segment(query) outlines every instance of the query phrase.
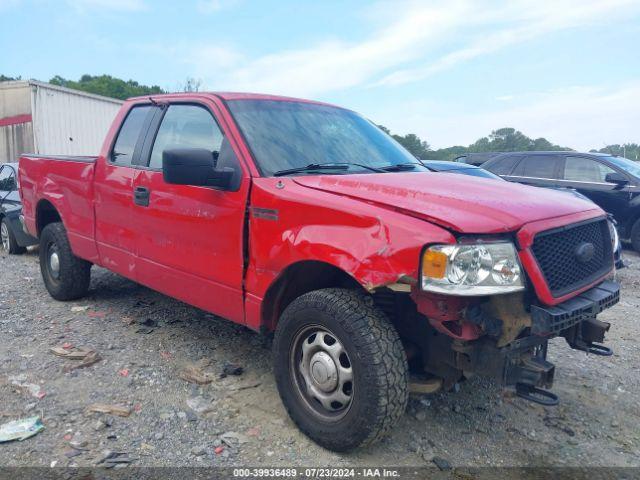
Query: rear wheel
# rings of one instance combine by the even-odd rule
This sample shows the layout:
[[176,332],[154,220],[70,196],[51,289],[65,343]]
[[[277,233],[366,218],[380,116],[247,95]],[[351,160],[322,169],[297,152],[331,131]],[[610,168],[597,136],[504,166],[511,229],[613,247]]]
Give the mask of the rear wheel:
[[631,230],[631,241],[633,248],[636,252],[640,253],[640,219],[638,219],[634,224]]
[[408,397],[408,372],[405,352],[396,331],[386,317],[364,293],[342,289],[324,289],[308,293],[293,301],[285,310],[279,322],[274,339],[274,369],[279,392],[285,407],[293,420],[304,433],[323,447],[336,451],[345,451],[374,442],[386,434],[394,426],[405,410]]
[[0,226],[0,236],[3,250],[10,254],[21,254],[25,252],[26,248],[19,245],[12,230],[8,219],[6,217],[2,219]]
[[40,267],[45,286],[52,297],[57,300],[71,300],[79,298],[85,295],[89,288],[91,263],[77,257],[72,252],[64,226],[59,222],[48,224],[43,230],[40,236]]

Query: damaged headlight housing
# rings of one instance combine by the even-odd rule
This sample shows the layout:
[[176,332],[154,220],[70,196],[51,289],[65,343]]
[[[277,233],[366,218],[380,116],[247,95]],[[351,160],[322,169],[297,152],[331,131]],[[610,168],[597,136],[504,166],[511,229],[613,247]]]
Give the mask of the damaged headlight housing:
[[421,263],[421,286],[423,290],[443,294],[471,296],[501,294],[524,290],[523,272],[513,243],[505,241],[503,242],[445,245],[433,245],[424,250]]

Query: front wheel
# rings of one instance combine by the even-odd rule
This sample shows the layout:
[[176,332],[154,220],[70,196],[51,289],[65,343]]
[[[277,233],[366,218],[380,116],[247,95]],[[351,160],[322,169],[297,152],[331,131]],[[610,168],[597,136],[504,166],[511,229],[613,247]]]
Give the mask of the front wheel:
[[8,219],[5,216],[0,223],[0,236],[3,250],[10,254],[20,254],[25,252],[26,248],[19,245],[12,230]]
[[278,324],[274,340],[274,365],[276,381],[281,398],[291,418],[304,433],[321,446],[334,451],[346,451],[374,442],[386,434],[397,422],[405,410],[408,397],[408,370],[405,352],[396,331],[383,312],[374,305],[372,299],[363,293],[344,289],[322,289],[305,294],[293,301],[285,310]]
[[77,299],[85,295],[89,288],[91,263],[75,256],[72,252],[64,226],[59,221],[48,225],[41,231],[39,252],[41,273],[47,290],[54,299],[63,301]]

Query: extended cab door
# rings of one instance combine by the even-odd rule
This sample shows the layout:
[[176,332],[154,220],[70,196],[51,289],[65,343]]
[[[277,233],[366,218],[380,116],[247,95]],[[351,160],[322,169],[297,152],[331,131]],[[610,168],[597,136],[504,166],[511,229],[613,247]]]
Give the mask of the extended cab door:
[[[242,288],[244,264],[243,254],[245,218],[249,184],[249,178],[242,168],[221,123],[214,116],[215,103],[174,103],[164,107],[155,132],[151,128],[142,154],[147,157],[146,166],[140,168],[133,184],[136,200],[133,204],[132,228],[137,244],[136,268],[138,281],[164,293],[239,323],[244,321]],[[238,181],[231,191],[209,187],[167,184],[163,179],[162,166],[162,152],[174,148],[205,148],[218,158],[218,166],[233,167],[238,176]]]
[[127,114],[106,157],[96,163],[94,186],[95,192],[96,243],[102,265],[122,275],[135,280],[136,231],[133,218],[133,203],[132,199],[133,183],[136,173],[135,164],[140,153],[146,131],[151,120],[158,109],[149,103],[141,105],[133,105]]

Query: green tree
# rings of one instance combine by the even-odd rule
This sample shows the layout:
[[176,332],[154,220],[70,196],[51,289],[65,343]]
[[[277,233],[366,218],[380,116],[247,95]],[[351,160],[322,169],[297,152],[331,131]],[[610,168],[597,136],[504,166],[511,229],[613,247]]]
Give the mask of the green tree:
[[567,150],[569,149],[551,143],[547,139],[543,138],[532,139],[516,129],[509,127],[505,127],[492,131],[488,137],[484,137],[478,140],[473,144],[469,146],[469,152],[491,152],[524,151]]
[[416,157],[420,159],[428,158],[431,151],[429,143],[421,139],[418,135],[411,133],[401,136],[403,135],[392,134],[389,129],[382,125],[379,125],[379,128],[389,135]]
[[622,145],[618,144],[607,145],[607,146],[598,150],[591,150],[591,152],[608,153],[612,155],[623,156],[629,159],[634,160],[640,160],[640,145],[635,143],[627,143]]
[[23,79],[20,77],[22,76],[14,77],[6,76],[2,74],[0,74],[0,82],[3,81],[15,81]]
[[123,100],[131,97],[165,93],[158,85],[150,86],[142,85],[132,79],[127,81],[107,75],[93,76],[85,74],[77,81],[69,80],[57,75],[51,79],[50,83],[56,85]]

